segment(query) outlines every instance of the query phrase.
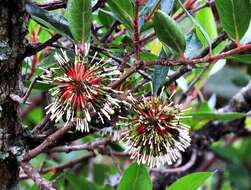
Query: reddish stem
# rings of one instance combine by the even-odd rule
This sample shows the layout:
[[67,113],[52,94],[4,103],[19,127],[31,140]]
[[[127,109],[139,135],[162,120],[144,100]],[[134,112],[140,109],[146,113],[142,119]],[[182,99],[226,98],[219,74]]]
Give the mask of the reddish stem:
[[134,43],[136,55],[137,59],[139,59],[140,47],[138,43],[139,39],[140,41],[139,25],[139,8],[141,4],[140,0],[135,0],[135,9],[134,24]]
[[152,20],[152,16],[153,17],[155,13],[158,9],[160,5],[161,0],[158,0],[158,1],[151,12],[150,15],[145,17],[145,22],[148,22],[151,18]]

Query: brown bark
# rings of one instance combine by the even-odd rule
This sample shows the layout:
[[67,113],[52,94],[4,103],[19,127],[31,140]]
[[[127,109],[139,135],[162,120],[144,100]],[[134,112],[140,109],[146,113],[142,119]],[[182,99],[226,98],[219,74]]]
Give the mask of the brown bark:
[[25,4],[25,0],[1,0],[0,3],[0,190],[13,190],[18,189],[17,185],[18,181],[19,168],[17,160],[19,156],[21,156],[23,151],[22,144],[19,137],[21,136],[22,125],[21,124],[18,110],[19,108],[18,104],[9,98],[10,93],[21,95],[21,81],[20,83],[22,56],[24,49],[25,25],[26,23],[24,17],[25,12],[24,8]]

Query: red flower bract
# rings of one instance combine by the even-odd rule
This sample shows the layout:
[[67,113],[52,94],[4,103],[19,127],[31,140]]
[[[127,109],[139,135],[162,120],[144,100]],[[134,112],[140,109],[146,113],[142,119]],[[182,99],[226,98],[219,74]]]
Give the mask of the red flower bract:
[[45,70],[46,74],[41,77],[49,83],[53,84],[55,86],[50,91],[55,100],[46,108],[48,109],[47,113],[51,115],[51,120],[59,121],[65,113],[67,121],[66,124],[70,121],[76,120],[76,128],[83,131],[89,131],[88,124],[91,120],[90,112],[96,112],[103,123],[103,116],[110,120],[110,115],[114,113],[114,108],[119,108],[120,101],[112,97],[110,93],[116,92],[106,85],[111,81],[111,77],[120,74],[116,67],[106,67],[107,61],[102,65],[103,59],[98,62],[94,63],[94,59],[90,60],[78,56],[77,55],[73,64],[69,59],[64,51],[62,56],[56,53],[55,57],[60,67],[59,69]]
[[[95,102],[96,98],[95,97],[101,94],[100,89],[99,91],[98,85],[102,82],[101,78],[93,76],[91,71],[86,68],[84,64],[77,64],[73,69],[68,71],[67,76],[72,80],[68,81],[58,81],[58,83],[60,91],[60,96],[65,100],[72,99],[71,103],[73,107],[81,111],[81,108],[84,104],[86,106],[89,101]],[[88,89],[88,86],[92,86],[92,90]]]

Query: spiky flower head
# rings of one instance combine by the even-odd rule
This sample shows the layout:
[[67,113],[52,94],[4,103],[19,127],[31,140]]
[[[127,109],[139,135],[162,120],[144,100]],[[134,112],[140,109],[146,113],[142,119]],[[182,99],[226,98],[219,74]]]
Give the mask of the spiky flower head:
[[131,98],[132,102],[132,106],[133,114],[131,118],[124,121],[129,127],[123,132],[122,137],[122,141],[125,145],[131,155],[131,158],[136,160],[138,163],[142,163],[147,165],[150,167],[158,167],[167,163],[169,165],[175,162],[179,158],[181,157],[181,151],[185,151],[185,150],[190,144],[191,139],[189,135],[189,127],[179,122],[183,115],[182,111],[178,107],[173,105],[169,100],[166,100],[153,96],[145,98],[145,97],[139,100]]
[[55,58],[60,68],[49,69],[51,70],[45,70],[46,75],[41,76],[45,81],[54,85],[54,87],[50,90],[51,94],[54,98],[54,101],[46,107],[47,111],[50,116],[51,120],[59,121],[64,116],[66,116],[67,123],[71,121],[76,121],[76,129],[88,132],[89,130],[89,124],[91,120],[91,113],[97,113],[102,123],[104,115],[108,119],[110,119],[110,115],[114,113],[114,109],[119,107],[119,100],[111,96],[111,92],[116,92],[107,86],[119,73],[116,66],[107,67],[109,60],[103,63],[103,59],[97,62],[95,60],[95,55],[92,60],[89,60],[80,56],[76,56],[74,62],[70,61],[66,54],[63,50],[61,54],[55,54]]

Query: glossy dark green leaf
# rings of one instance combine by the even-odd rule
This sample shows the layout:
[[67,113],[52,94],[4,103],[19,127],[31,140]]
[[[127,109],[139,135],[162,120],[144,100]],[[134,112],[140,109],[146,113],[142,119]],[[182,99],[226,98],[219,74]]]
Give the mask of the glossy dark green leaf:
[[197,172],[199,173],[194,173],[183,177],[178,180],[172,184],[172,185],[165,189],[168,190],[196,190],[205,183],[205,182],[209,177],[213,175],[213,173],[211,172]]
[[183,54],[186,46],[185,38],[184,35],[177,24],[172,18],[162,11],[158,10],[153,18],[154,26],[155,31],[157,36],[161,41],[172,49],[179,54]]
[[[170,68],[162,65],[155,65],[154,68],[153,76],[152,79],[153,93],[155,96],[162,85],[163,85],[166,80],[166,79],[169,69]],[[170,58],[171,54],[170,52],[165,52],[164,49],[162,49],[159,56],[160,59],[169,58]],[[169,49],[165,50],[168,51],[168,50]]]
[[125,172],[118,186],[117,190],[152,190],[152,183],[148,172],[145,166],[141,164],[139,165],[136,163],[134,163],[130,165]]
[[88,190],[103,190],[103,188],[102,187],[91,182],[87,180],[81,176],[81,178],[80,178],[77,176],[73,174],[70,173],[66,176],[68,183],[69,181],[70,189],[79,190],[87,189]]
[[251,9],[250,0],[216,0],[215,2],[220,18],[222,25],[224,29],[228,34],[230,36],[235,40],[239,40],[243,37],[249,26],[250,21],[251,17]]
[[147,21],[149,22],[144,23],[140,29],[140,32],[144,32],[153,28],[153,22],[151,21]]
[[243,55],[239,54],[241,55],[236,55],[228,57],[228,59],[230,59],[234,61],[244,63],[251,64],[251,54],[247,54]]
[[86,42],[84,43],[89,42],[91,26],[92,18],[92,11],[91,0],[69,0],[67,5],[68,19],[70,27],[70,29],[75,40],[79,42],[85,41],[83,42]]
[[125,10],[130,16],[131,17],[133,17],[134,13],[134,6],[133,4],[134,0],[122,0],[124,1],[118,0],[112,0],[115,2],[120,5],[121,9],[122,7],[124,11]]
[[28,13],[32,16],[32,18],[41,24],[53,30],[62,35],[65,35],[70,37],[71,39],[72,37],[72,35],[69,28],[69,24],[66,19],[62,16],[52,12],[49,12],[31,3],[27,3],[26,5],[26,9]]
[[105,179],[107,179],[111,173],[111,168],[109,166],[102,164],[94,164],[93,167],[93,178],[96,184],[103,185],[105,181]]
[[102,10],[99,10],[98,15],[100,21],[102,25],[106,27],[107,28],[109,28],[113,22],[113,17],[109,14],[105,11],[107,10],[100,9]]
[[133,21],[132,17],[131,12],[133,12],[133,8],[132,5],[129,4],[133,3],[129,0],[122,0],[124,1],[116,0],[109,0],[108,3],[109,7],[111,8],[113,12],[116,16],[115,18],[118,18],[120,22],[126,26],[132,33],[133,29]]
[[209,112],[209,113],[204,112],[206,113],[198,112],[193,112],[195,113],[190,113],[185,116],[190,116],[193,118],[191,119],[204,120],[216,120],[225,121],[229,121],[242,118],[245,117],[246,114],[244,113],[233,112],[223,113],[213,113]]
[[[52,88],[53,86],[53,85],[41,82],[42,81],[38,81],[34,84],[33,89],[41,90],[45,90],[46,91]],[[25,87],[29,87],[29,86],[31,82],[32,81],[24,81],[24,85]]]

